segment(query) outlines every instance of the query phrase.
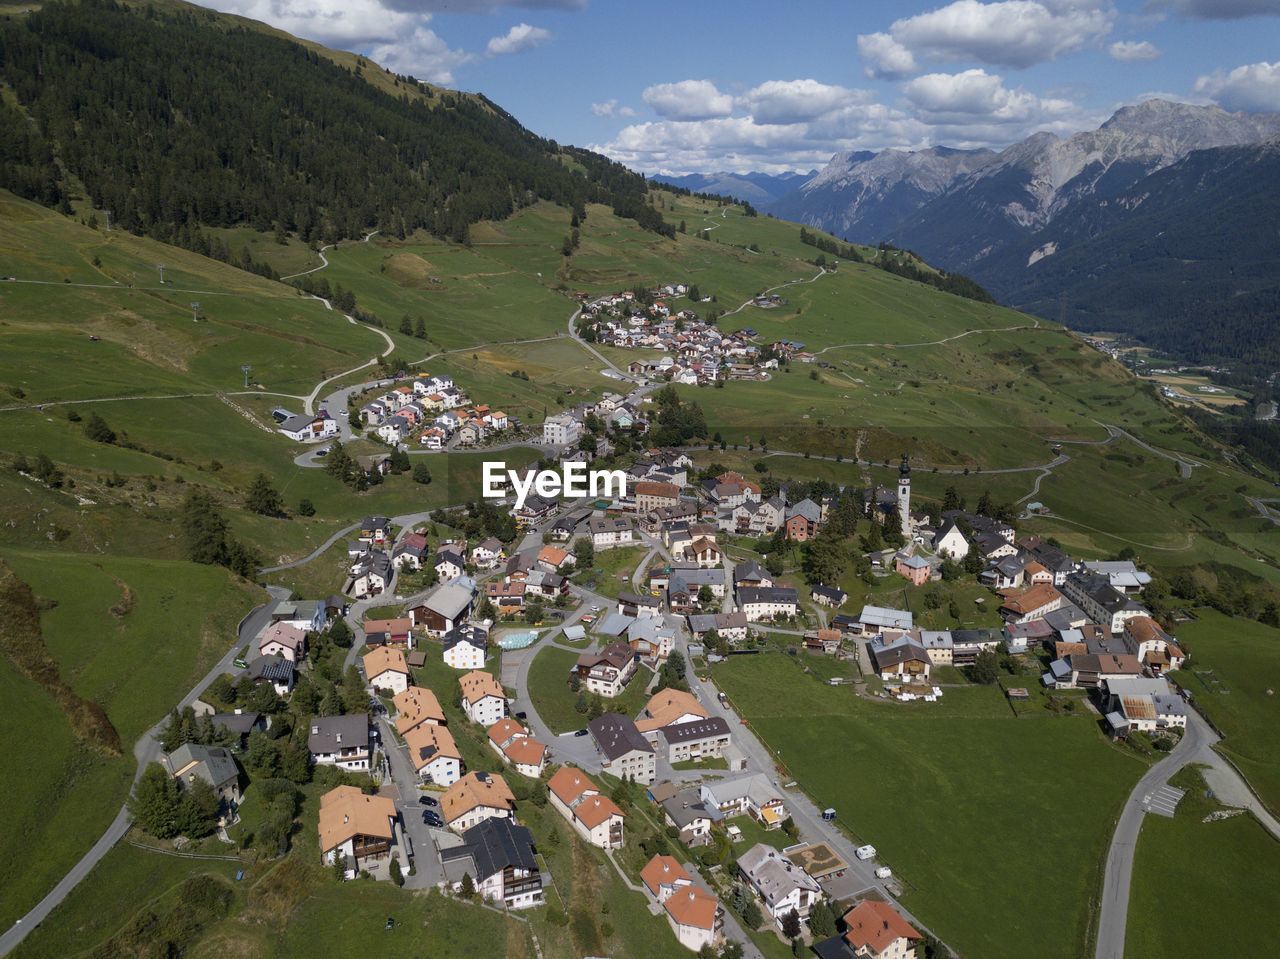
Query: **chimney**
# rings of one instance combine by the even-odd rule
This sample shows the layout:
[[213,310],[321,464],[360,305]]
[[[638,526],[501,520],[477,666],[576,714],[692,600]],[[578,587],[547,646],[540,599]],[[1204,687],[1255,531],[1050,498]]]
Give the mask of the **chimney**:
[[349,822],[349,815],[344,813],[344,824],[350,823]]

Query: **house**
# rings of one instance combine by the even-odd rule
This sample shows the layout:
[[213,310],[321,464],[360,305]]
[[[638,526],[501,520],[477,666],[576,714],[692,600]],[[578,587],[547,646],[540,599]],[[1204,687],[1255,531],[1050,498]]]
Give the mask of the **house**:
[[661,612],[661,603],[657,598],[624,591],[618,594],[618,606],[620,614],[630,617],[658,617]]
[[206,746],[195,743],[185,743],[163,757],[163,763],[166,770],[177,782],[179,787],[185,789],[199,779],[209,785],[222,804],[234,811],[241,798],[238,767],[232,753],[223,746]]
[[804,633],[803,639],[806,649],[817,651],[833,656],[840,648],[842,641],[842,634],[840,630],[832,628],[819,628]]
[[550,446],[568,446],[578,441],[582,432],[582,423],[568,412],[547,417],[543,424],[543,445]]
[[384,591],[393,578],[393,568],[390,558],[385,552],[371,551],[356,562],[351,568],[351,576],[346,589],[348,593],[358,599],[376,596]]
[[968,554],[970,550],[969,542],[954,519],[945,519],[935,533],[933,544],[934,552],[943,558],[958,562],[963,560]]
[[1125,593],[1112,586],[1109,577],[1103,574],[1085,574],[1073,573],[1067,577],[1062,587],[1063,595],[1078,606],[1095,622],[1114,634],[1122,633],[1126,619],[1149,615],[1145,607]]
[[471,562],[478,569],[494,569],[506,554],[502,542],[494,537],[487,537],[471,550]]
[[733,643],[745,641],[747,637],[748,625],[746,614],[739,610],[734,612],[705,615],[689,615],[688,622],[690,633],[696,638],[701,639],[713,631],[720,637],[728,642]]
[[409,674],[403,651],[393,647],[380,646],[365,654],[362,661],[367,683],[376,690],[388,690],[392,696],[403,692],[409,687]]
[[703,802],[695,787],[676,792],[660,801],[664,814],[666,824],[678,830],[679,840],[688,847],[695,847],[709,844],[712,840],[712,828],[714,824],[723,821],[723,815],[716,809]]
[[277,431],[296,442],[310,442],[338,435],[339,430],[337,420],[321,409],[316,415],[302,414],[292,415],[279,424]]
[[1114,735],[1124,736],[1133,731],[1161,733],[1171,729],[1185,729],[1188,719],[1189,707],[1164,678],[1128,677],[1109,677],[1104,682],[1103,712]]
[[716,780],[701,783],[699,794],[703,802],[726,818],[749,814],[768,829],[779,828],[788,815],[783,800],[765,774],[757,773],[726,780]]
[[636,724],[637,728],[653,746],[658,744],[658,731],[664,727],[707,718],[711,715],[692,693],[677,689],[665,688],[654,693],[647,702]]
[[600,793],[598,788],[581,770],[565,764],[559,768],[548,783],[550,802],[585,840],[605,850],[622,848],[625,840],[623,814],[613,801]]
[[440,587],[423,601],[407,611],[413,625],[424,629],[431,635],[439,637],[451,630],[470,615],[474,601],[474,584],[465,579],[463,582],[452,582]]
[[306,633],[298,627],[277,621],[263,630],[258,642],[258,656],[279,656],[295,664],[306,656]]
[[634,533],[631,521],[623,517],[605,516],[603,517],[592,517],[588,522],[588,528],[592,537],[593,546],[597,550],[605,550],[617,547],[631,545],[634,541],[633,537]]
[[453,669],[472,670],[481,669],[485,664],[488,642],[488,633],[484,628],[473,624],[466,624],[456,627],[445,634],[443,641],[443,661]]
[[1017,544],[1020,554],[1035,560],[1046,568],[1053,575],[1052,585],[1061,588],[1065,583],[1066,579],[1075,569],[1075,564],[1071,557],[1059,548],[1033,536],[1019,540]]
[[694,562],[700,567],[705,568],[717,567],[722,564],[723,554],[714,540],[706,536],[702,536],[693,540],[684,551],[682,556],[676,558]]
[[247,672],[248,679],[256,685],[264,683],[271,684],[277,695],[284,697],[290,694],[294,688],[296,672],[294,662],[279,656],[266,656],[257,658],[250,662]]
[[465,559],[461,553],[449,546],[442,546],[437,552],[434,559],[434,568],[440,580],[446,583],[461,576],[465,571]]
[[491,581],[485,584],[486,596],[497,611],[500,616],[513,615],[523,608],[527,586],[523,580],[517,581],[505,580],[498,582]]
[[414,532],[405,535],[394,547],[392,553],[392,562],[399,569],[420,570],[430,555],[429,545],[427,537],[419,533]]
[[1042,618],[1049,613],[1061,607],[1065,601],[1063,595],[1053,585],[1043,584],[1029,587],[1017,593],[1006,592],[999,611],[1006,623],[1020,623]]
[[368,715],[364,712],[337,716],[312,716],[308,738],[308,748],[313,762],[318,765],[330,765],[346,771],[368,771],[370,767],[370,728]]
[[965,666],[971,665],[976,661],[978,654],[984,651],[995,651],[1004,639],[1004,633],[1000,630],[976,628],[978,629],[959,629],[951,631],[952,647],[952,665]]
[[411,649],[413,645],[412,640],[412,622],[407,616],[389,619],[377,619],[365,620],[362,627],[364,632],[366,645],[373,646],[387,645],[403,649]]
[[461,833],[490,818],[513,818],[515,810],[514,796],[502,776],[494,773],[472,771],[468,773],[448,788],[440,800],[442,818],[449,829]]
[[676,763],[722,757],[730,744],[731,732],[727,722],[722,717],[714,716],[665,725],[657,732],[666,745],[668,763]]
[[804,542],[812,538],[816,535],[821,522],[822,514],[821,507],[810,499],[806,498],[796,503],[788,506],[783,526],[786,539],[798,542]]
[[860,612],[854,632],[867,636],[878,636],[889,638],[907,632],[913,628],[913,614],[909,611],[870,605],[865,605]]
[[531,831],[506,818],[489,818],[463,832],[461,844],[442,848],[440,855],[445,884],[456,892],[462,889],[464,875],[470,875],[476,892],[481,899],[507,909],[522,909],[542,904],[544,900],[543,885]]
[[1145,667],[1155,674],[1160,675],[1167,671],[1182,668],[1187,656],[1173,637],[1165,631],[1149,615],[1126,618],[1123,626],[1126,649],[1137,657]]
[[487,728],[506,716],[508,702],[503,688],[491,673],[476,670],[465,674],[459,679],[462,707],[469,719]]
[[681,889],[691,886],[693,882],[692,877],[677,860],[670,856],[656,855],[641,869],[640,878],[649,893],[657,902],[662,903]]
[[842,589],[819,584],[811,587],[811,600],[817,604],[833,608],[837,608],[843,605],[847,600],[847,592]]
[[395,725],[396,731],[404,737],[411,730],[421,724],[446,725],[447,721],[438,699],[433,691],[427,688],[416,686],[408,686],[405,690],[394,697],[393,704],[397,714]]
[[581,684],[590,692],[606,698],[613,698],[621,694],[626,685],[635,674],[638,668],[639,657],[627,643],[614,642],[597,652],[585,652],[578,657],[574,670]]
[[574,562],[572,554],[562,548],[546,545],[539,550],[536,560],[537,564],[550,572],[557,572],[566,566]]
[[768,914],[780,927],[784,916],[794,910],[801,918],[807,917],[812,907],[823,896],[818,882],[774,848],[764,843],[758,843],[738,858],[738,869],[741,876],[760,898]]
[[895,558],[895,572],[905,578],[914,585],[919,586],[927,582],[930,577],[930,564],[922,557],[914,555],[906,555],[899,553]]
[[403,735],[408,755],[414,767],[420,782],[448,787],[458,782],[462,774],[464,764],[462,756],[448,727],[423,721]]
[[303,601],[293,600],[285,600],[278,603],[271,614],[271,623],[285,623],[303,631],[320,632],[327,626],[326,602],[318,600]]
[[505,718],[497,722],[487,730],[489,745],[520,774],[530,778],[539,778],[546,767],[548,751],[546,746],[531,736],[529,730],[513,719]]
[[755,560],[737,564],[734,568],[733,579],[735,588],[748,587],[770,587],[774,585],[773,579]]
[[360,540],[376,545],[383,545],[391,541],[393,537],[393,526],[389,517],[379,516],[369,516],[362,519],[360,525]]
[[233,713],[214,713],[210,715],[210,720],[214,727],[229,734],[239,748],[244,748],[251,733],[256,730],[264,732],[270,727],[269,717],[261,713],[237,708]]
[[743,587],[738,590],[737,598],[739,606],[749,622],[795,617],[798,611],[798,592],[792,587]]
[[1080,564],[1081,571],[1088,574],[1106,576],[1111,587],[1127,595],[1139,594],[1152,580],[1151,574],[1141,570],[1131,561],[1087,561]]
[[680,487],[670,483],[650,481],[638,481],[633,486],[633,494],[636,506],[636,510],[642,517],[658,509],[675,506],[679,503]]
[[634,721],[617,713],[606,713],[586,723],[597,752],[601,757],[601,770],[621,779],[634,781],[646,785],[653,783],[656,777],[656,756],[654,748],[638,729]]
[[920,630],[918,634],[919,643],[926,653],[933,666],[940,666],[953,665],[954,657],[954,643],[951,631]]
[[909,635],[902,635],[886,641],[882,638],[870,642],[868,648],[877,674],[883,680],[893,680],[907,682],[927,682],[932,666],[932,660],[925,648]]
[[723,911],[716,897],[700,887],[691,885],[675,892],[662,902],[668,922],[681,945],[688,949],[698,953],[705,949],[714,949],[719,940],[723,926]]
[[820,959],[916,959],[916,946],[923,938],[922,934],[911,926],[891,904],[880,900],[867,899],[860,901],[843,916],[844,933],[815,944],[812,948]]
[[627,627],[627,641],[634,652],[643,658],[649,660],[663,660],[668,658],[674,647],[675,639],[675,630],[663,623],[660,617],[645,616],[637,619]]
[[390,860],[399,860],[403,873],[408,871],[398,816],[394,801],[386,797],[366,795],[356,786],[342,785],[321,796],[318,822],[319,844],[323,862],[331,865],[338,862],[345,863],[344,878],[354,878],[365,871],[377,879],[390,879]]
[[1097,688],[1107,681],[1126,678],[1139,678],[1142,674],[1142,665],[1135,655],[1120,653],[1073,653],[1050,663],[1049,671],[1042,676],[1042,683],[1053,688]]

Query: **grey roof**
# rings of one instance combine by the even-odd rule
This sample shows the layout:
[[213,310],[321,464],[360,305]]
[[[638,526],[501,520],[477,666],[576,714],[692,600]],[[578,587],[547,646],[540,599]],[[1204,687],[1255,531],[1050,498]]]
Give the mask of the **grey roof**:
[[[540,871],[536,860],[532,833],[527,827],[516,825],[510,818],[496,817],[485,820],[462,833],[463,844],[442,849],[439,855],[448,872],[450,862],[471,873],[476,881],[482,881],[510,867],[536,872]],[[472,870],[465,869],[468,864]]]
[[869,648],[878,670],[912,661],[923,662],[930,662],[926,649],[916,641],[905,635],[888,644],[879,644],[873,643]]
[[292,682],[295,671],[294,662],[279,656],[264,656],[255,659],[250,663],[247,673],[250,679],[254,681],[259,680],[286,683]]
[[278,429],[287,432],[298,432],[306,428],[316,420],[317,416],[302,414],[297,414],[291,416],[279,424]]
[[714,716],[661,727],[660,733],[669,744],[683,743],[730,735],[730,728],[724,718]]
[[262,715],[254,710],[236,713],[218,713],[211,716],[211,722],[218,727],[240,735],[247,735],[261,721]]
[[595,625],[595,631],[605,635],[617,636],[627,631],[631,624],[635,622],[635,618],[623,614],[619,612],[611,612]]
[[188,772],[188,778],[195,777],[201,778],[216,788],[230,781],[238,778],[239,772],[233,756],[226,748],[219,746],[205,746],[194,743],[187,743],[180,746],[166,757],[166,763],[171,775],[175,775],[181,770],[195,763],[195,767]]
[[448,631],[443,638],[443,649],[448,650],[460,644],[465,643],[475,647],[483,651],[487,649],[488,641],[488,633],[484,628],[473,624],[465,624]]
[[634,751],[653,753],[654,749],[640,732],[632,720],[617,713],[605,713],[587,724],[598,749],[610,761]]
[[1060,632],[1075,628],[1075,626],[1089,622],[1089,618],[1076,604],[1068,603],[1048,613],[1043,617],[1043,621],[1055,631]]
[[825,586],[822,583],[811,587],[811,595],[815,594],[826,597],[834,601],[843,602],[847,597],[847,592],[838,587]]
[[796,604],[798,600],[797,590],[790,587],[743,587],[738,590],[738,601],[743,605],[758,603],[787,603]]
[[817,893],[821,891],[819,884],[800,867],[792,863],[776,849],[764,843],[759,843],[741,856],[738,861],[739,868],[744,873],[766,901],[771,905],[780,901],[797,888]]
[[344,748],[368,748],[370,738],[369,717],[364,713],[312,718],[308,740],[308,748],[313,755],[335,753]]
[[786,518],[789,519],[798,514],[813,523],[818,523],[821,518],[821,508],[809,498],[805,498],[787,508],[786,513]]
[[723,567],[702,568],[698,567],[680,567],[671,570],[670,575],[671,581],[675,582],[677,578],[683,581],[687,586],[696,587],[703,585],[723,585],[725,581]]
[[434,593],[425,599],[422,605],[448,619],[455,619],[463,612],[472,601],[473,596],[471,591],[456,583],[450,583],[441,587]]
[[667,815],[678,828],[682,829],[701,819],[707,819],[715,823],[724,818],[718,809],[702,802],[697,789],[686,789],[661,802],[663,808]]
[[701,633],[714,629],[718,631],[726,629],[743,628],[747,626],[746,614],[739,610],[729,613],[707,614],[695,614],[688,617],[689,627],[692,632]]
[[858,619],[863,625],[872,625],[882,628],[910,629],[913,624],[913,614],[908,611],[865,604]]

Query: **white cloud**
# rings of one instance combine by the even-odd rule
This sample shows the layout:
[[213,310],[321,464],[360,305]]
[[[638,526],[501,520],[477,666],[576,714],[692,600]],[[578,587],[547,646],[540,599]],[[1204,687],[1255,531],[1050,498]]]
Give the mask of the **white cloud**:
[[636,115],[636,111],[627,105],[620,106],[618,99],[614,98],[606,101],[591,104],[591,113],[598,117],[632,117]]
[[868,92],[846,88],[841,86],[824,84],[812,79],[802,79],[787,81],[770,80],[750,90],[739,101],[758,124],[787,124],[815,119],[842,107],[857,103],[869,101],[871,96]]
[[860,56],[867,62],[866,72],[869,77],[895,79],[911,75],[918,70],[913,53],[887,33],[874,33],[857,37],[857,44]]
[[869,70],[879,76],[902,76],[912,72],[913,64],[920,59],[937,62],[975,60],[988,64],[1022,68],[1053,59],[1102,40],[1110,31],[1116,15],[1110,0],[1002,0],[986,3],[975,0],[957,0],[943,7],[893,22],[887,34],[869,34],[858,37],[860,53],[869,61]]
[[1112,58],[1121,62],[1142,62],[1155,60],[1161,55],[1161,51],[1153,44],[1148,41],[1118,41],[1110,45],[1109,53]]
[[221,10],[264,22],[295,35],[334,45],[351,46],[380,41],[391,41],[431,18],[416,12],[389,8],[382,0],[212,0],[209,5]]
[[908,100],[919,109],[923,119],[936,123],[968,123],[977,120],[986,123],[1006,124],[1040,120],[1071,113],[1076,108],[1070,101],[1059,99],[1042,99],[1022,89],[1007,89],[999,75],[987,74],[983,69],[974,69],[955,74],[938,73],[921,76],[905,84],[903,91]]
[[1235,19],[1263,15],[1280,15],[1280,0],[1152,0],[1148,4],[1149,8],[1155,10],[1171,10],[1182,17],[1201,19]]
[[733,97],[723,93],[709,80],[686,80],[673,83],[667,83],[651,86],[644,90],[642,96],[645,102],[659,115],[672,120],[698,120],[729,116],[733,109]]
[[381,65],[398,74],[406,74],[428,82],[446,85],[454,83],[454,70],[474,59],[474,55],[461,50],[450,48],[444,40],[426,26],[419,26],[407,37],[376,45],[370,51],[371,58]]
[[1196,94],[1207,96],[1227,110],[1251,112],[1280,112],[1280,60],[1273,63],[1263,62],[1238,67],[1228,72],[1221,71],[1199,77],[1193,89]]
[[526,23],[521,23],[511,27],[507,34],[491,38],[487,45],[487,53],[491,56],[507,55],[522,52],[533,48],[552,38],[549,30]]

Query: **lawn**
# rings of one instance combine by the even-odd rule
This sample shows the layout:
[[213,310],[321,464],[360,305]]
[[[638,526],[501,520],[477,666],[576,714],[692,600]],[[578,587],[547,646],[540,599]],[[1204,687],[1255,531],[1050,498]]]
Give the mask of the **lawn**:
[[646,547],[620,547],[596,552],[593,566],[574,575],[572,580],[577,584],[615,600],[621,591],[632,591],[632,576],[637,565],[647,552]]
[[[124,755],[108,759],[87,751],[73,738],[69,725],[47,692],[15,672],[7,659],[0,661],[0,676],[7,717],[0,740],[5,752],[23,772],[0,797],[0,816],[11,826],[0,834],[0,887],[0,926],[5,927],[34,904],[97,839],[125,800],[134,770],[132,747],[141,734],[164,715],[234,642],[237,622],[261,597],[220,569],[173,561],[7,552],[4,558],[39,597],[53,603],[40,614],[45,645],[75,692],[102,705],[121,738]],[[42,851],[40,856],[26,855],[34,842]]]
[[[554,734],[560,734],[584,727],[588,717],[574,708],[576,697],[569,687],[569,672],[578,659],[577,653],[552,646],[546,646],[538,651],[529,667],[528,678],[529,695],[538,714]],[[635,717],[648,699],[646,688],[653,674],[642,665],[619,697],[603,700],[605,710],[618,712],[629,717]]]
[[[952,946],[966,955],[1076,957],[1085,951],[1100,879],[1098,868],[1117,812],[1145,765],[1104,742],[1092,718],[1054,717],[1034,723],[1016,720],[998,687],[955,688],[938,703],[895,704],[858,699],[848,687],[830,687],[804,675],[790,657],[768,653],[752,657],[733,657],[713,669],[714,679],[781,761],[780,774],[795,777],[820,807],[834,806],[857,840],[873,842],[907,887],[903,902]],[[1043,909],[1044,849],[1051,849],[1055,909]],[[913,828],[901,828],[907,808]]]
[[1191,653],[1189,667],[1173,675],[1177,683],[1190,691],[1199,707],[1225,735],[1217,748],[1233,762],[1272,811],[1280,809],[1280,742],[1274,732],[1280,722],[1280,706],[1273,691],[1280,687],[1280,631],[1242,618],[1230,618],[1211,609],[1196,609],[1197,621],[1179,625],[1177,635]]
[[1222,930],[1231,929],[1232,954],[1259,956],[1273,954],[1280,931],[1280,887],[1274,879],[1280,872],[1280,845],[1249,815],[1205,823],[1202,818],[1219,807],[1203,795],[1204,783],[1197,770],[1185,769],[1172,783],[1189,790],[1173,817],[1146,816],[1138,842],[1129,902],[1125,955],[1131,959],[1189,959],[1222,953]]

